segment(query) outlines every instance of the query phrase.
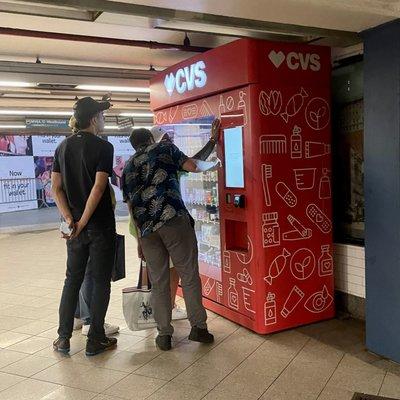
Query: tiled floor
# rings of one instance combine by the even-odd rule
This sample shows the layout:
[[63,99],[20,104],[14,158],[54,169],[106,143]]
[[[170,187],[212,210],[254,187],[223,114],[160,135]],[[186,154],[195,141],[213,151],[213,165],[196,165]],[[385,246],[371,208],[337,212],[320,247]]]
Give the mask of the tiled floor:
[[[113,285],[112,296],[107,321],[121,325],[118,349],[88,359],[84,354],[85,338],[77,331],[72,338],[70,356],[62,356],[52,350],[51,343],[56,336],[58,303],[64,274],[65,246],[56,231],[0,235],[0,400],[90,400],[144,399],[155,400],[197,400],[254,399],[277,400],[350,400],[355,391],[377,394],[400,399],[400,366],[368,353],[363,346],[364,330],[362,323],[352,320],[334,320],[268,336],[257,335],[212,313],[209,319],[210,330],[216,335],[216,342],[210,347],[186,341],[188,326],[187,320],[176,323],[174,350],[166,353],[158,351],[154,344],[154,331],[132,332],[126,329],[121,308],[121,287],[133,285],[136,280],[137,266],[133,241],[127,237],[127,255],[128,279]],[[119,223],[119,231],[127,235],[127,223]]]

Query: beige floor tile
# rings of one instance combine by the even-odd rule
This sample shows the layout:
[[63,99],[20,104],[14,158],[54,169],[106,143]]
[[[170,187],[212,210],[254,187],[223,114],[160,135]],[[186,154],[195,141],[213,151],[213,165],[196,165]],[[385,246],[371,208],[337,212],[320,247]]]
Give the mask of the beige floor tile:
[[178,387],[174,382],[170,382],[163,386],[145,400],[198,400],[203,399],[207,392],[207,389],[201,389],[197,387],[185,384],[180,384]]
[[54,384],[46,382],[39,381],[31,379],[27,379],[1,392],[0,393],[0,400],[40,400],[58,388],[58,386]]
[[122,399],[117,397],[105,395],[103,394],[101,394],[97,396],[93,399],[96,400],[120,400]]
[[0,349],[0,369],[5,367],[8,365],[27,357],[27,354],[14,351],[12,351],[5,349]]
[[105,394],[118,397],[129,400],[138,400],[145,399],[153,393],[168,382],[158,379],[152,378],[131,374],[113,386],[108,389],[104,392]]
[[106,389],[127,376],[127,373],[85,365],[83,364],[72,363],[66,360],[54,365],[38,374],[34,375],[34,378],[56,383],[63,385],[72,387],[93,392],[101,393]]
[[326,387],[322,392],[318,398],[318,400],[352,400],[354,393],[353,391],[348,390],[338,387]]
[[268,375],[268,367],[266,364],[264,369],[258,365],[254,365],[251,361],[247,362],[248,358],[238,367],[215,387],[205,398],[205,400],[222,400],[226,399],[235,400],[247,400],[258,399],[273,382],[276,378]]
[[52,345],[52,340],[47,338],[35,337],[31,337],[27,339],[8,347],[9,350],[12,350],[22,352],[29,354],[33,354],[45,348],[53,346]]
[[39,319],[45,316],[48,311],[45,310],[32,307],[29,307],[25,305],[18,305],[11,307],[1,312],[1,316],[17,317],[30,319],[35,320]]
[[58,361],[53,359],[40,357],[34,355],[23,358],[22,360],[13,363],[2,369],[2,372],[18,375],[26,377],[30,377],[35,374],[45,369],[58,362]]
[[181,373],[185,369],[190,366],[191,363],[186,361],[181,360],[179,356],[174,356],[173,351],[171,351],[171,354],[162,354],[135,371],[135,374],[161,379],[169,381]]
[[19,376],[7,374],[7,373],[0,372],[0,392],[24,380],[25,378]]
[[289,386],[283,387],[278,387],[272,386],[258,399],[263,400],[316,400],[318,397],[314,394],[303,390],[301,386]]
[[306,344],[296,356],[295,359],[298,362],[317,362],[332,366],[337,366],[341,359],[343,358],[344,354],[342,351],[335,348],[327,345],[317,340],[312,339]]
[[381,387],[385,374],[385,372],[374,366],[366,363],[350,355],[346,354],[340,363],[332,377],[328,383],[328,387],[340,387],[347,390],[363,392],[376,395]]
[[391,373],[387,373],[385,377],[384,381],[379,393],[380,396],[384,396],[397,399],[400,399],[400,377]]
[[19,342],[21,342],[30,338],[32,336],[26,334],[18,333],[10,331],[7,331],[7,332],[0,334],[0,348],[5,348],[13,345]]
[[96,397],[97,393],[90,392],[74,388],[72,388],[63,386],[50,393],[40,400],[90,400]]
[[11,330],[24,325],[34,322],[34,320],[25,318],[13,317],[12,318],[4,316],[0,316],[0,329],[7,330]]
[[136,353],[123,351],[116,354],[112,357],[100,363],[100,366],[103,368],[115,370],[129,373],[133,372],[137,370],[149,362],[153,359],[158,356],[158,353],[149,353],[145,352],[141,353]]
[[120,334],[115,337],[118,339],[117,347],[119,351],[123,351],[128,349],[143,340],[143,338],[137,336],[133,336]]
[[50,329],[55,327],[56,326],[54,323],[38,320],[39,321],[34,321],[16,328],[12,329],[14,332],[23,333],[31,335],[37,335]]

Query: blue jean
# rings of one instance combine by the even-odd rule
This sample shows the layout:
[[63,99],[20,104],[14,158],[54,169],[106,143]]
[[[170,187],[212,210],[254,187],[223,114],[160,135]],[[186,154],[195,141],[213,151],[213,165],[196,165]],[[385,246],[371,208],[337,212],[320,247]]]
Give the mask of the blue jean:
[[90,257],[86,269],[84,280],[81,286],[79,293],[79,297],[77,307],[75,313],[75,318],[81,319],[84,325],[90,325],[91,321],[90,316],[90,307],[92,298],[93,288],[93,280],[90,263]]

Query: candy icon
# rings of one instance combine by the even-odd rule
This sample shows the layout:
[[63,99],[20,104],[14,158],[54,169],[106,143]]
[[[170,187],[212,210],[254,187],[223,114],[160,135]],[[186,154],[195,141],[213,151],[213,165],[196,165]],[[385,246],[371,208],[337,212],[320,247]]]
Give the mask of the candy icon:
[[270,265],[268,272],[268,275],[263,279],[270,285],[272,285],[272,281],[280,275],[284,269],[287,263],[288,258],[290,257],[291,253],[285,249],[284,248],[282,254],[278,255],[273,261]]
[[304,103],[304,99],[309,96],[308,95],[304,88],[301,88],[300,92],[292,96],[289,100],[286,106],[285,112],[284,112],[280,114],[286,123],[289,121],[289,118],[294,116],[299,112],[302,107]]

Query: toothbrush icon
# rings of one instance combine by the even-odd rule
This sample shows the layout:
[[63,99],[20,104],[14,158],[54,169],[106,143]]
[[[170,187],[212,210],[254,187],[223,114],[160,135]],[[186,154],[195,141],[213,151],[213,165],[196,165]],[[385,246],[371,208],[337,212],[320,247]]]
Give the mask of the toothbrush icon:
[[268,179],[272,178],[272,165],[270,165],[262,164],[261,169],[262,167],[262,179],[265,202],[266,206],[271,206],[271,200],[268,183]]

